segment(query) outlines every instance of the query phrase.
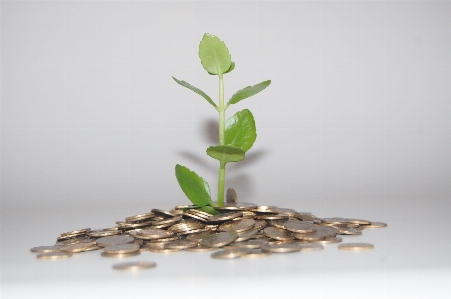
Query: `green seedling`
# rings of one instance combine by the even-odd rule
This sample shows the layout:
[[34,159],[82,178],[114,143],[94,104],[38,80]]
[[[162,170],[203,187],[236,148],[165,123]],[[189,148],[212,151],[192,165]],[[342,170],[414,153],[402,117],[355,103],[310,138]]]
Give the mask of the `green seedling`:
[[173,78],[177,83],[193,91],[201,96],[210,103],[219,114],[219,145],[209,146],[206,151],[207,155],[219,161],[218,193],[216,202],[212,201],[209,185],[205,180],[193,171],[184,166],[177,164],[175,168],[175,172],[178,183],[185,194],[193,204],[192,208],[197,208],[209,213],[216,214],[215,206],[224,206],[224,195],[225,173],[226,164],[230,162],[237,162],[241,161],[245,158],[245,154],[252,146],[256,139],[256,128],[254,118],[251,112],[247,109],[241,110],[226,120],[225,113],[228,107],[256,94],[263,90],[270,85],[271,81],[268,80],[255,85],[246,87],[238,91],[224,105],[224,74],[231,72],[235,67],[235,63],[231,61],[231,56],[224,42],[214,35],[205,34],[202,39],[199,45],[199,55],[203,68],[211,75],[217,75],[219,79],[219,100],[217,105],[206,93],[184,81]]

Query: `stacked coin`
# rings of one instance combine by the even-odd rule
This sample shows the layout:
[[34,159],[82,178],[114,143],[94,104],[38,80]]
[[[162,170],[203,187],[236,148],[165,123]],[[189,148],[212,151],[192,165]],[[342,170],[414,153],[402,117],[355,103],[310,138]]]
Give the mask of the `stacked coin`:
[[[37,257],[45,259],[68,257],[75,253],[96,250],[103,250],[102,257],[123,257],[137,255],[142,251],[161,252],[173,252],[183,250],[193,252],[203,252],[221,249],[218,253],[211,254],[213,258],[260,257],[275,253],[303,251],[323,249],[323,244],[339,243],[343,240],[336,235],[360,235],[365,228],[375,228],[388,226],[384,223],[352,218],[333,217],[329,218],[319,218],[307,212],[298,212],[292,209],[269,206],[260,206],[250,203],[230,201],[223,207],[217,208],[219,214],[213,215],[190,206],[180,205],[169,211],[158,209],[153,209],[149,212],[132,216],[126,217],[124,221],[116,221],[116,227],[93,230],[87,228],[64,233],[57,237],[57,243],[53,246],[46,246],[34,247],[29,251],[41,254]],[[349,247],[345,245],[339,249],[357,248],[356,244]],[[365,249],[374,247],[366,245]]]

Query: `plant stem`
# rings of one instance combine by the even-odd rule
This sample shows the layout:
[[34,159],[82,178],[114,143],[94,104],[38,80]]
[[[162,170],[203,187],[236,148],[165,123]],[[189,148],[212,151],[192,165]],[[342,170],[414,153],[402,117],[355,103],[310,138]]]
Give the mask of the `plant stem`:
[[[219,75],[219,141],[220,145],[225,145],[225,117],[224,96],[224,84],[222,75]],[[225,172],[225,162],[221,161],[220,166],[218,182],[218,206],[224,206],[224,194]]]
[[225,173],[225,162],[224,164],[221,160],[220,165],[219,175],[218,186],[218,206],[222,207],[223,205],[224,207],[224,191]]
[[225,138],[224,134],[225,130],[225,117],[224,96],[224,87],[223,78],[221,74],[219,77],[219,141],[220,145],[225,145]]

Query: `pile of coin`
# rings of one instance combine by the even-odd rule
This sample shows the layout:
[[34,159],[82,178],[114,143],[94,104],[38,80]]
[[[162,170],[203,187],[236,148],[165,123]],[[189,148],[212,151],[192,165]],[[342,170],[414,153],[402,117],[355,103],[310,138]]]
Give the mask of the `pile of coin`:
[[[324,244],[338,243],[343,240],[338,235],[361,235],[364,229],[371,228],[386,227],[385,223],[352,218],[319,218],[307,212],[300,212],[290,209],[273,206],[259,206],[255,204],[242,202],[229,202],[223,207],[216,208],[221,214],[214,215],[186,206],[177,206],[171,211],[153,209],[149,212],[128,217],[123,221],[117,221],[115,227],[93,230],[86,228],[64,233],[57,237],[56,245],[35,247],[30,251],[38,253],[37,257],[41,259],[56,259],[69,257],[74,253],[96,250],[102,250],[101,257],[123,257],[139,255],[143,251],[163,253],[183,250],[191,252],[201,252],[216,251],[211,254],[211,258],[264,257],[274,253],[321,250]],[[340,244],[339,249],[347,250],[354,249],[372,249],[373,245],[365,243]]]

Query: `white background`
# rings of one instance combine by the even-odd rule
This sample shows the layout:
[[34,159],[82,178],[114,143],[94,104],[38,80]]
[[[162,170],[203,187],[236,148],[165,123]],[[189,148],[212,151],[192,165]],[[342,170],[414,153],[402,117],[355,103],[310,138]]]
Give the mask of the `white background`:
[[[313,294],[317,297],[450,298],[451,124],[451,1],[336,1],[332,2],[230,1],[212,2],[166,1],[1,1],[1,298],[63,298],[153,294],[196,297],[200,294],[219,297],[235,294],[271,298],[277,293],[294,295]],[[217,144],[217,113],[202,97],[176,84],[170,76],[189,82],[217,100],[218,77],[206,74],[196,53],[203,33],[216,34],[228,47],[237,68],[225,76],[226,100],[239,89],[271,78],[273,84],[260,94],[229,107],[227,116],[247,107],[253,112],[257,127],[258,139],[243,162],[227,166],[226,187],[235,187],[240,201],[268,204],[311,212],[320,217],[343,216],[388,222],[387,229],[365,231],[363,236],[345,240],[373,242],[375,250],[357,254],[338,251],[335,245],[328,245],[325,251],[272,256],[260,261],[215,261],[206,254],[181,253],[162,255],[147,253],[129,260],[154,260],[159,267],[142,273],[115,273],[110,266],[116,261],[100,257],[98,252],[84,253],[57,263],[37,260],[28,248],[52,244],[60,233],[86,227],[97,228],[110,227],[118,220],[156,208],[170,209],[176,205],[189,203],[175,180],[174,166],[178,163],[189,167],[207,180],[216,197],[218,163],[205,154],[206,147]]]

